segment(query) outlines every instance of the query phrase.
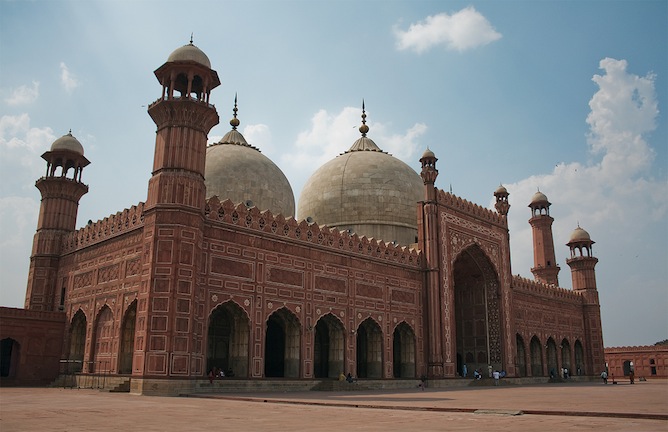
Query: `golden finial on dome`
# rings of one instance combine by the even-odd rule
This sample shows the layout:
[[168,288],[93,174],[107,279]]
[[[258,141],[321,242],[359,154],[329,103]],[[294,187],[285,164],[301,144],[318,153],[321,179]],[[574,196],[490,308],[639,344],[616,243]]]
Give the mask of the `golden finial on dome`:
[[230,126],[231,124],[233,130],[236,130],[237,126],[239,126],[240,122],[237,117],[238,108],[237,107],[237,94],[235,93],[234,107],[233,110],[233,119],[230,120]]
[[364,99],[363,98],[362,109],[362,124],[359,129],[359,130],[364,138],[365,137],[369,130],[369,128],[366,124],[366,120],[365,105]]

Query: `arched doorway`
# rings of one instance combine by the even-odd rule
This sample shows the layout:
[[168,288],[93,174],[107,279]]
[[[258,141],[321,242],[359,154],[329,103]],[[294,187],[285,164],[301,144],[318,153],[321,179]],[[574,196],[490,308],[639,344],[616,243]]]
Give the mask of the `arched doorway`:
[[232,301],[229,301],[216,307],[209,317],[207,336],[207,372],[216,369],[224,371],[227,376],[248,377],[249,359],[249,320],[247,315],[241,307]]
[[382,332],[378,324],[372,318],[368,318],[360,324],[357,330],[357,354],[356,358],[357,362],[357,378],[382,378],[382,366],[383,362],[382,355]]
[[126,311],[121,330],[121,338],[119,358],[119,363],[118,374],[131,374],[134,351],[134,339],[135,335],[136,313],[137,300],[134,300]]
[[516,361],[515,359],[516,364],[517,376],[522,377],[527,376],[526,363],[526,351],[524,342],[522,337],[518,333],[516,336]]
[[286,377],[295,378],[299,377],[300,365],[300,330],[299,323],[295,315],[285,308],[282,308],[270,315],[267,321],[265,337],[265,377]]
[[[471,364],[467,361],[467,370],[479,369],[485,376],[489,367],[499,370],[503,370],[500,337],[501,333],[499,304],[498,279],[495,269],[481,248],[477,245],[472,245],[460,253],[455,261],[453,271],[454,281],[457,358],[468,358],[468,353],[474,353],[475,362]],[[458,365],[458,374],[462,373],[463,365]]]
[[0,341],[0,377],[5,378],[13,378],[17,376],[17,371],[19,363],[20,345],[17,341],[11,338],[5,338]]
[[101,309],[98,315],[94,333],[93,346],[94,347],[92,363],[88,370],[89,372],[102,373],[109,372],[112,366],[111,360],[114,331],[114,319],[113,314],[109,306],[105,305]]
[[548,373],[551,378],[555,378],[560,376],[558,368],[557,355],[557,349],[555,341],[550,337],[547,341],[546,346],[546,350]]
[[83,371],[83,365],[85,349],[87,320],[83,311],[79,309],[71,321],[70,332],[70,346],[69,353],[70,367],[68,372],[74,373]]
[[396,327],[393,334],[393,376],[396,378],[414,378],[416,374],[415,345],[415,335],[411,327],[405,322],[401,322]]
[[567,370],[569,375],[572,375],[576,372],[572,369],[571,360],[571,349],[568,340],[564,338],[562,341],[560,346],[561,350],[561,364],[563,369]]
[[345,372],[344,367],[344,328],[342,323],[333,315],[328,313],[320,318],[315,327],[314,356],[314,374],[316,378],[334,378]]
[[574,346],[575,353],[575,357],[576,375],[584,375],[586,374],[584,366],[584,353],[583,349],[582,344],[579,340],[576,340]]
[[543,376],[544,372],[543,371],[542,346],[541,343],[535,335],[531,340],[530,344],[531,362],[531,370],[532,376],[536,377]]

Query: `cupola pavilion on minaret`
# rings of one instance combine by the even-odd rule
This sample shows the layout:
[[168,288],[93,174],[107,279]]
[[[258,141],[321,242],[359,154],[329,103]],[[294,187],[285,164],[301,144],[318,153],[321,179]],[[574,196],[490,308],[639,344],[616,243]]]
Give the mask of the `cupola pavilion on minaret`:
[[41,193],[41,201],[37,229],[34,238],[31,256],[25,304],[26,309],[45,310],[55,310],[54,297],[55,283],[61,249],[61,240],[64,235],[75,230],[79,201],[82,196],[88,192],[88,186],[81,182],[83,168],[91,163],[85,158],[83,145],[72,135],[71,131],[67,134],[54,141],[49,150],[41,156],[47,162],[46,175],[38,180],[35,185]]
[[549,213],[549,209],[551,204],[545,194],[538,190],[533,196],[529,205],[531,209],[532,215],[529,221],[532,229],[534,260],[534,266],[531,270],[534,275],[535,279],[544,283],[551,284],[558,286],[558,274],[560,269],[556,262],[552,229],[552,224],[554,220]]
[[508,199],[509,193],[505,187],[500,184],[498,188],[495,190],[494,195],[496,200],[495,207],[498,213],[504,216],[507,216],[510,206]]

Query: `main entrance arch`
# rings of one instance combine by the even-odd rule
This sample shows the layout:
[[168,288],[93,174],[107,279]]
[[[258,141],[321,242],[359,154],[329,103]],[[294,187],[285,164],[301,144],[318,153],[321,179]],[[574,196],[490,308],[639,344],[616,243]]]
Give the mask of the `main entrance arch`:
[[[467,369],[471,371],[478,369],[485,375],[490,367],[499,370],[503,370],[501,351],[499,299],[499,285],[497,273],[488,258],[478,245],[472,245],[461,252],[455,261],[453,270],[454,280],[456,333],[457,359],[467,359]],[[463,375],[463,363],[458,360],[458,374]]]

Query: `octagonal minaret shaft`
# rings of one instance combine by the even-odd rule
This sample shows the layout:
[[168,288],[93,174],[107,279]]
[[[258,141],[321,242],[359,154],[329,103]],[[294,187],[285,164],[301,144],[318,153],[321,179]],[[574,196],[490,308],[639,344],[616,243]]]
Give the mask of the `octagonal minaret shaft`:
[[529,206],[532,212],[532,216],[529,222],[532,228],[534,260],[534,266],[531,270],[534,275],[535,279],[544,283],[558,285],[558,274],[560,269],[556,262],[552,230],[552,224],[554,220],[549,214],[549,208],[551,204],[545,195],[539,191],[533,196]]

